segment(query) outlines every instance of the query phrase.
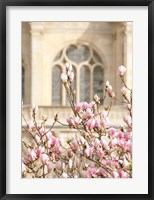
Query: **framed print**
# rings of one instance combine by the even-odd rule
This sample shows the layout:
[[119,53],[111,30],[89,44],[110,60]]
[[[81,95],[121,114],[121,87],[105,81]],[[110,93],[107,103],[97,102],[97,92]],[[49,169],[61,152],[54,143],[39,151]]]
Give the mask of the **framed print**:
[[39,198],[52,199],[61,199],[68,198],[73,199],[90,198],[115,199],[119,198],[128,199],[153,199],[153,125],[153,56],[153,19],[154,5],[153,1],[138,0],[130,1],[82,1],[43,1],[7,1],[0,1],[1,15],[0,30],[1,92],[1,100],[0,104],[1,112],[1,135],[0,175],[1,179],[1,199],[34,199]]

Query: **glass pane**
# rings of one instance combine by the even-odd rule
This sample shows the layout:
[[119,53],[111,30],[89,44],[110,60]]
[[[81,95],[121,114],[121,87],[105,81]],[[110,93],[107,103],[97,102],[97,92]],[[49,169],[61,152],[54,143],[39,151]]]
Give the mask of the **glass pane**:
[[88,47],[83,45],[78,47],[77,47],[73,45],[69,45],[71,46],[67,49],[66,53],[69,59],[73,61],[78,64],[82,62],[87,60],[89,56],[89,52],[90,54]]
[[80,71],[80,101],[84,101],[89,102],[90,100],[90,72],[87,66],[82,66],[81,70]]
[[94,71],[93,82],[94,86],[93,84],[93,95],[98,94],[101,98],[103,95],[103,71],[102,67],[98,66],[96,67],[95,67]]
[[59,66],[55,66],[54,68],[53,66],[52,73],[52,105],[61,105],[62,101],[62,89],[61,84],[62,86],[60,79],[61,74],[61,70]]
[[74,77],[74,81],[72,82],[72,86],[75,91],[76,89],[76,71],[75,67],[73,67]]

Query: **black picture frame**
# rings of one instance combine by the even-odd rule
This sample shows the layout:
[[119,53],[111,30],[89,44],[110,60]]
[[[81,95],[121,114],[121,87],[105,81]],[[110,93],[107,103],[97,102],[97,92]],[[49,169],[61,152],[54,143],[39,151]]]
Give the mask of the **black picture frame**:
[[[137,199],[150,200],[154,199],[154,192],[153,190],[154,186],[153,182],[154,182],[154,127],[154,90],[154,53],[154,0],[94,0],[96,1],[88,0],[43,0],[45,1],[36,0],[30,1],[32,0],[0,0],[0,198],[4,200],[5,199],[61,199],[107,199],[111,200],[115,199],[133,200]],[[6,103],[7,99],[6,98],[6,83],[7,78],[6,69],[6,10],[7,6],[148,6],[148,153],[148,194],[50,194],[6,194],[6,185],[7,184],[6,177],[6,134],[7,119],[6,110],[7,110]],[[129,191],[129,185],[128,188]]]

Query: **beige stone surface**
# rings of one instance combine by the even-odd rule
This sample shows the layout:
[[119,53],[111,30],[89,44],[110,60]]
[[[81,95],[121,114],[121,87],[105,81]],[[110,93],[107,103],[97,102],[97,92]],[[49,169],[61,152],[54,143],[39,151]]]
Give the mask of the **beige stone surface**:
[[[104,74],[104,80],[109,80],[117,96],[121,99],[119,90],[122,84],[118,77],[114,75],[117,73],[117,67],[120,65],[124,65],[127,67],[126,80],[130,88],[132,85],[132,22],[120,22],[116,23],[106,22],[22,22],[22,50],[23,66],[25,70],[24,99],[23,98],[24,106],[23,111],[27,120],[31,119],[29,111],[31,105],[35,104],[40,106],[40,115],[44,114],[48,115],[48,126],[52,121],[55,113],[59,112],[59,117],[63,122],[69,116],[71,111],[68,107],[62,106],[56,107],[52,106],[52,69],[56,55],[69,44],[79,44],[86,43],[92,47],[100,56],[103,62]],[[111,116],[113,124],[119,124],[124,111],[121,107],[120,103],[117,102],[113,109],[112,116]],[[61,133],[68,133],[68,131],[56,126],[57,135],[59,129]],[[81,83],[77,82],[77,86]],[[61,98],[65,98],[65,94],[64,96]],[[24,121],[22,121],[24,126]]]

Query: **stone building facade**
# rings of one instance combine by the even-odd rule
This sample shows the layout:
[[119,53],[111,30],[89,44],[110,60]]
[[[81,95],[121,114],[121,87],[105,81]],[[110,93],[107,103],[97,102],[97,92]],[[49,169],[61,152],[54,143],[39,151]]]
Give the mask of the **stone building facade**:
[[[60,82],[60,75],[65,69],[65,63],[67,62],[72,64],[75,75],[75,81],[73,86],[77,93],[76,102],[83,101],[91,101],[95,93],[100,94],[104,87],[104,83],[109,80],[115,92],[117,97],[122,98],[119,90],[123,84],[116,75],[118,66],[123,65],[127,68],[126,81],[128,86],[132,88],[132,22],[22,22],[22,80],[23,110],[24,115],[27,121],[31,119],[30,112],[31,105],[35,104],[39,105],[40,111],[38,118],[40,118],[42,114],[46,114],[48,117],[47,125],[50,126],[56,113],[58,113],[60,120],[66,123],[66,119],[71,113],[66,97],[65,91]],[[112,124],[116,125],[120,123],[125,110],[119,102],[116,102],[113,106],[111,114]],[[55,134],[67,134],[70,130],[60,126],[55,126]],[[22,120],[24,127],[25,123],[24,120]]]

